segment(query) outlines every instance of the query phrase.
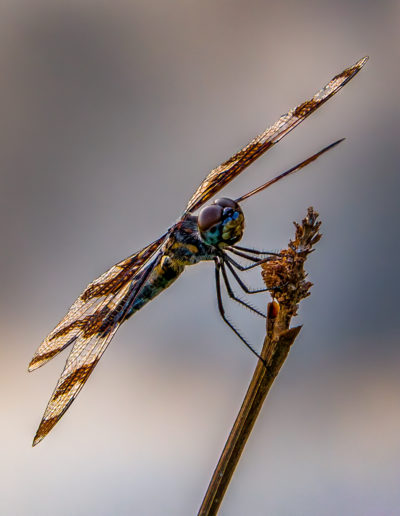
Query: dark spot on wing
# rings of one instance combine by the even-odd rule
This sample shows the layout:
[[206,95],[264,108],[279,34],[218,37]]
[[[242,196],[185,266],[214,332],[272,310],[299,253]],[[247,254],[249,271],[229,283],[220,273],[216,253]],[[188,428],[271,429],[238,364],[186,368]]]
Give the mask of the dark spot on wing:
[[85,338],[93,335],[98,332],[103,323],[105,318],[109,315],[110,309],[106,306],[99,311],[80,319],[74,321],[68,325],[62,328],[51,337],[50,341],[58,338],[62,336],[67,334],[73,330],[77,328],[83,329],[83,335]]
[[33,447],[44,438],[50,431],[60,419],[69,407],[73,401],[72,397],[68,402],[63,408],[61,412],[57,415],[48,419],[42,419],[42,420],[37,431],[33,443]]
[[49,360],[61,351],[63,348],[58,348],[53,350],[34,357],[31,361],[29,365],[29,367],[31,367],[37,364],[38,362],[47,361]]
[[82,301],[86,302],[92,298],[106,296],[112,294],[116,294],[126,282],[131,281],[137,272],[151,256],[159,246],[164,236],[139,252],[115,266],[121,268],[120,272],[103,283],[93,284],[88,286],[81,296]]
[[107,281],[99,284],[91,285],[82,293],[81,298],[83,301],[87,301],[93,298],[98,297],[106,296],[110,294],[116,294],[124,284],[132,278],[137,271],[137,267],[130,270],[122,269],[121,272]]
[[312,99],[310,100],[305,102],[299,105],[294,111],[294,116],[298,118],[303,118],[308,114],[314,110],[315,110],[319,103],[318,101]]
[[354,68],[355,67],[351,67],[346,69],[343,72],[337,75],[333,78],[331,82],[332,82],[339,79],[345,79],[354,75],[355,72],[359,70]]
[[56,416],[49,419],[44,419],[42,420],[34,438],[33,445],[35,445],[39,442],[46,436],[59,420],[61,416],[61,415],[57,416]]
[[54,393],[53,400],[55,400],[59,397],[66,394],[73,388],[76,383],[80,383],[85,380],[90,374],[96,365],[98,361],[98,359],[93,362],[87,365],[83,365],[71,373],[59,386]]

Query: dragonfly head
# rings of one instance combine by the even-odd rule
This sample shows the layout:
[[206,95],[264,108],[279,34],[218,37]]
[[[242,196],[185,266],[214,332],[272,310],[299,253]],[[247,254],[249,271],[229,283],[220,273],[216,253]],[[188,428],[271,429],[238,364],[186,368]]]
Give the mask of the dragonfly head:
[[216,199],[211,205],[202,208],[199,214],[197,223],[201,237],[206,244],[219,247],[223,247],[228,245],[232,245],[239,241],[242,237],[244,228],[244,215],[239,205],[236,201],[226,198]]

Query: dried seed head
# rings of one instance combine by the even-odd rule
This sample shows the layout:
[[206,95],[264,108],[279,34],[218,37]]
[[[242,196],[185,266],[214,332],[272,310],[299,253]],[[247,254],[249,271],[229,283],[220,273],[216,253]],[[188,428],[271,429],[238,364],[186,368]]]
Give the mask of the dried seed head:
[[262,265],[262,273],[263,279],[267,287],[272,290],[276,299],[285,309],[291,316],[296,315],[300,300],[308,296],[312,283],[306,280],[306,274],[304,270],[304,263],[308,254],[313,251],[313,246],[320,240],[321,236],[319,230],[321,222],[317,220],[319,214],[312,209],[314,208],[309,208],[306,216],[302,221],[301,225],[294,223],[296,229],[295,238],[289,242],[288,248],[281,251],[280,256],[273,260],[267,262]]

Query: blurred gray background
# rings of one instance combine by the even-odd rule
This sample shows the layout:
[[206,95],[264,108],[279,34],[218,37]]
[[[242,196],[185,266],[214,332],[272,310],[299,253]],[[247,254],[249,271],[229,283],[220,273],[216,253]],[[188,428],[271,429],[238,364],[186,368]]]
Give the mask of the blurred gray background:
[[[185,1],[56,1],[3,0],[0,15],[1,166],[1,391],[2,395],[0,511],[1,515],[195,515],[256,363],[217,315],[212,264],[193,267],[174,285],[122,327],[74,405],[46,439],[33,450],[30,443],[63,365],[65,354],[32,375],[25,371],[35,349],[86,285],[108,267],[153,240],[180,215],[189,197],[209,170],[225,159],[292,107],[308,98],[334,75],[366,54],[371,58],[362,72],[327,104],[224,190],[226,196],[239,196],[336,139],[347,136],[346,142],[304,171],[244,203],[247,228],[242,244],[272,250],[285,246],[293,232],[291,222],[302,218],[310,204],[321,213],[324,238],[307,264],[314,287],[296,322],[305,325],[268,399],[221,508],[220,515],[394,516],[400,514],[400,365],[398,299],[398,194],[400,7],[397,1]],[[228,312],[253,344],[261,346],[264,324],[250,313],[231,306]],[[259,274],[251,274],[248,282],[260,285]],[[266,307],[266,296],[260,296],[257,306]]]

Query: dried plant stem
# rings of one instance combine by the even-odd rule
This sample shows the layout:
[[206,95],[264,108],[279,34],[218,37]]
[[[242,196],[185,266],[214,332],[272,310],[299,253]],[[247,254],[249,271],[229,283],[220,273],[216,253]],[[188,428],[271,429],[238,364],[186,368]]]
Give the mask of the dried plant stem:
[[304,270],[304,263],[308,254],[312,251],[315,243],[320,239],[318,215],[313,209],[309,207],[307,215],[300,225],[295,222],[296,232],[295,239],[289,242],[288,248],[282,251],[279,257],[264,264],[262,274],[266,286],[275,291],[275,300],[268,304],[267,331],[262,350],[261,356],[265,363],[259,360],[241,407],[211,480],[197,516],[212,516],[216,515],[245,445],[265,399],[272,384],[285,360],[294,341],[300,331],[301,326],[290,328],[290,322],[292,317],[297,314],[298,305],[301,300],[309,295],[309,290],[312,284],[306,281],[306,274]]
[[266,396],[288,353],[291,345],[302,327],[297,327],[284,332],[279,339],[275,341],[272,350],[270,337],[266,337],[261,355],[267,362],[266,368],[259,360],[244,400],[223,451],[210,483],[199,512],[199,516],[209,516],[217,514],[224,495],[261,408]]

